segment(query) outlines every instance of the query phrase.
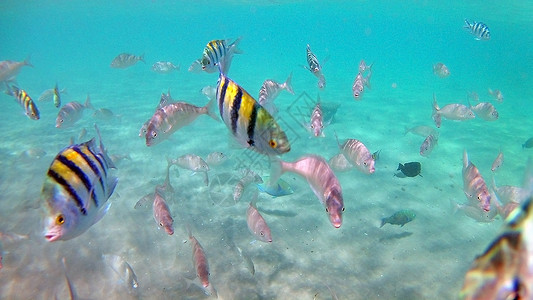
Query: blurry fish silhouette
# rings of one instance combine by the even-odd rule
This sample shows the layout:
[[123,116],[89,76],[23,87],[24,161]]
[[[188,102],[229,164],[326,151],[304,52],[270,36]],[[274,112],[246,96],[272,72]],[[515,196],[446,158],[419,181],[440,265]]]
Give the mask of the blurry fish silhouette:
[[402,228],[406,223],[410,222],[415,219],[416,215],[413,211],[409,210],[400,210],[392,215],[392,216],[386,218],[382,218],[380,228],[384,226],[384,225],[388,223],[392,225],[400,225]]

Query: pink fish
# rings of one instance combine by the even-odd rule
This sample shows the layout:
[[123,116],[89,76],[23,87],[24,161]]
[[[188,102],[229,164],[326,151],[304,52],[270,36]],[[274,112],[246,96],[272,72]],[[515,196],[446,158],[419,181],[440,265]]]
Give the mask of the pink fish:
[[55,128],[64,128],[72,126],[75,123],[82,118],[84,110],[88,108],[94,109],[90,102],[90,98],[88,94],[86,100],[83,105],[80,103],[75,101],[67,103],[68,104],[63,105],[59,111],[58,115],[56,119],[56,123]]
[[259,104],[265,108],[271,115],[275,115],[277,113],[277,109],[275,106],[274,101],[278,96],[282,90],[285,90],[291,94],[295,94],[291,84],[292,76],[292,72],[288,77],[284,83],[279,83],[273,80],[269,79],[265,80],[260,88],[258,100]]
[[323,120],[323,114],[321,109],[320,98],[319,96],[316,104],[312,111],[309,123],[304,124],[305,128],[310,132],[311,132],[314,137],[325,137],[325,134],[323,132],[324,125]]
[[429,156],[429,155],[437,144],[438,144],[438,139],[437,137],[433,135],[428,135],[421,145],[420,150],[420,155],[425,157]]
[[349,162],[353,165],[360,171],[366,174],[371,174],[375,172],[375,161],[371,153],[364,144],[360,141],[356,139],[348,139],[341,145],[337,137],[337,142],[339,146],[341,151]]
[[192,234],[188,227],[189,240],[191,244],[192,250],[192,258],[194,267],[196,271],[196,274],[199,279],[201,283],[205,293],[209,295],[214,291],[216,292],[213,287],[209,280],[209,268],[207,258],[204,249],[198,241]]
[[252,233],[260,240],[268,243],[272,242],[271,231],[265,220],[259,212],[253,202],[251,202],[247,211],[247,224],[250,231]]
[[448,104],[441,108],[438,105],[434,94],[433,106],[433,110],[432,117],[439,129],[440,125],[441,117],[451,120],[457,120],[461,121],[475,118],[475,116],[471,109],[465,105],[461,104]]
[[495,171],[503,164],[504,160],[504,155],[502,151],[500,149],[500,151],[493,163],[491,169],[491,171]]
[[174,232],[173,223],[173,219],[170,213],[169,208],[165,200],[162,196],[157,189],[154,194],[153,211],[154,218],[159,227],[163,227],[168,235],[172,235]]
[[495,107],[490,103],[488,102],[482,102],[470,107],[473,112],[479,117],[484,120],[489,121],[494,121],[498,119],[499,118],[499,114]]
[[305,178],[316,196],[319,200],[326,208],[331,224],[336,228],[340,227],[342,223],[342,214],[344,210],[342,191],[340,183],[332,170],[325,160],[321,157],[316,155],[309,155],[301,158],[294,162],[285,162],[278,158],[273,158],[271,174],[270,179],[270,183],[276,183],[281,175],[285,172],[290,172],[295,173]]
[[477,202],[478,204],[477,206],[482,209],[486,212],[490,211],[491,197],[486,184],[484,180],[476,166],[469,161],[468,156],[466,150],[464,150],[463,157],[463,168],[462,175],[463,173],[464,192],[471,205]]
[[446,65],[445,65],[442,63],[435,63],[437,64],[433,65],[433,73],[439,77],[442,78],[448,77],[450,74],[450,72]]

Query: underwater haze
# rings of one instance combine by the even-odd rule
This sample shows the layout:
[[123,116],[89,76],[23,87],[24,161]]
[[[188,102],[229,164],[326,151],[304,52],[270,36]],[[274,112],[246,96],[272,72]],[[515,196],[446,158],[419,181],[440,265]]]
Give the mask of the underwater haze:
[[[0,93],[0,299],[202,299],[216,296],[220,299],[457,299],[473,259],[484,251],[501,230],[503,217],[477,218],[460,206],[469,204],[462,185],[463,150],[479,170],[487,184],[521,186],[528,158],[533,152],[525,143],[533,134],[533,2],[527,1],[278,1],[1,1],[0,6],[0,61],[31,62],[1,86],[2,91],[14,85],[26,91],[40,110],[40,120],[27,118],[24,108],[8,93]],[[160,143],[149,147],[138,131],[155,112],[162,93],[169,91],[173,99],[203,107],[210,100],[200,92],[207,86],[216,87],[220,73],[188,72],[189,65],[200,59],[208,41],[241,39],[227,75],[256,99],[266,78],[283,83],[292,72],[293,94],[282,90],[275,102],[279,112],[274,116],[291,143],[291,150],[280,158],[292,162],[309,153],[329,159],[340,152],[337,140],[358,139],[373,153],[380,150],[373,175],[355,170],[335,173],[342,187],[345,209],[341,228],[331,226],[326,211],[305,179],[291,172],[280,177],[294,193],[276,198],[260,191],[255,203],[271,229],[273,243],[260,242],[247,228],[247,210],[258,188],[252,182],[237,203],[232,195],[244,168],[258,173],[266,183],[272,167],[268,157],[237,146],[224,122],[202,115]],[[70,240],[49,242],[45,237],[45,203],[41,191],[51,163],[63,148],[97,138],[94,123],[99,127],[107,153],[116,159],[116,170],[109,171],[119,179],[107,214],[84,233]],[[168,160],[192,153],[204,157],[216,150],[229,158],[219,165],[210,166],[207,186],[202,173],[170,167],[169,178],[175,192],[165,198],[174,222],[174,234],[168,235],[154,220],[151,202],[136,207],[137,202],[165,181]],[[490,122],[478,117],[462,121],[443,118],[439,129],[431,116],[434,96],[439,105],[491,103],[498,111],[498,119]],[[83,103],[89,94],[93,109],[86,108],[81,119],[68,128],[55,128],[58,110],[51,101],[38,101],[40,94],[56,85],[65,91],[61,96],[62,105],[72,101]],[[196,275],[188,228],[204,249],[209,265],[209,281],[217,293],[207,296]],[[305,127],[318,96],[323,107],[336,108],[335,118],[325,123],[323,138],[314,138]],[[423,125],[438,131],[438,143],[428,157],[419,155],[424,138],[404,130]],[[363,59],[373,72],[361,97],[355,100],[351,89]],[[320,62],[327,86],[318,88],[317,77],[306,68],[307,44]],[[484,23],[490,30],[490,40],[480,40],[464,27],[465,19]],[[145,58],[126,68],[111,68],[110,63],[122,52]],[[399,163],[421,162],[421,176],[407,177],[397,170]],[[406,223],[382,224],[382,220],[404,210],[416,214]],[[150,69],[156,61],[170,61],[181,68],[162,75]],[[500,150],[506,155],[502,166],[493,172],[490,167]],[[433,72],[436,63],[443,63],[451,74],[443,78]],[[127,261],[137,279],[115,269]],[[489,90],[502,92],[503,101],[499,101]],[[113,115],[98,115],[104,107]]]

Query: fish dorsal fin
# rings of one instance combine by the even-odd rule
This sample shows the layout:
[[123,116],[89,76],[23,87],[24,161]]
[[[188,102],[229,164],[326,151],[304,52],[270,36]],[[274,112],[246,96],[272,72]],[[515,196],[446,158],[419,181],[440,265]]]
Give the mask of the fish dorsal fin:
[[[95,122],[94,126],[100,141],[99,146],[99,151],[101,152],[104,159],[109,168],[113,168],[116,169],[116,167],[114,164],[114,163],[107,154],[107,152],[103,144],[100,132]],[[95,138],[91,139],[94,140],[94,139]]]

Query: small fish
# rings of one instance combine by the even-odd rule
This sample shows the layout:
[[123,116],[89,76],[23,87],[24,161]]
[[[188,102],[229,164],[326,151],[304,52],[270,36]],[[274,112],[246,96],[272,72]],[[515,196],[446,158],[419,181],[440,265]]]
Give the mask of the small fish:
[[228,73],[231,63],[234,54],[243,52],[237,47],[241,40],[241,38],[237,38],[233,43],[229,44],[229,40],[213,40],[208,43],[205,48],[203,52],[202,58],[199,60],[202,70],[209,73],[212,73],[220,69],[224,74]]
[[19,62],[10,60],[0,61],[0,82],[5,81],[10,81],[14,80],[16,76],[24,66],[28,66],[33,67],[33,66],[30,62],[29,57],[23,61]]
[[153,193],[148,193],[138,200],[134,206],[134,209],[147,208],[152,204],[153,206],[154,197],[155,199],[155,194]]
[[447,66],[440,62],[433,65],[433,73],[439,77],[442,78],[448,77],[450,74],[450,72]]
[[0,270],[2,269],[3,265],[2,266],[3,251],[2,243],[0,241]]
[[467,99],[470,100],[477,102],[479,102],[479,94],[477,92],[473,91],[468,93],[467,94]]
[[112,120],[114,118],[120,116],[115,115],[110,109],[104,108],[100,108],[95,110],[92,116],[93,117],[99,120],[106,121]]
[[278,96],[282,90],[285,90],[291,94],[295,94],[294,93],[291,83],[292,77],[292,71],[284,83],[279,83],[273,80],[269,79],[265,80],[260,88],[258,100],[259,104],[265,108],[270,114],[274,115],[277,113],[277,109],[275,106],[274,101]]
[[500,150],[499,154],[498,154],[493,163],[491,167],[491,171],[495,171],[503,164],[504,160],[504,155],[502,151]]
[[340,183],[332,170],[325,160],[321,157],[316,155],[307,155],[294,162],[286,162],[276,157],[273,157],[270,180],[271,184],[277,181],[284,172],[290,172],[295,173],[305,178],[315,195],[325,207],[331,224],[336,228],[340,228],[342,221],[342,214],[344,210],[342,191]]
[[480,209],[477,205],[473,206],[469,204],[462,204],[456,203],[451,200],[450,201],[453,207],[453,213],[456,213],[456,211],[463,211],[464,215],[478,222],[483,223],[488,223],[493,222],[499,211],[493,208],[488,212]]
[[131,54],[126,53],[122,53],[120,54],[114,58],[110,65],[112,69],[113,68],[126,68],[134,65],[139,61],[145,62],[144,59],[144,54],[140,56],[136,56]]
[[354,167],[350,162],[344,155],[343,153],[339,153],[331,158],[328,162],[328,163],[335,172],[343,172],[348,171],[353,169]]
[[[203,70],[202,69],[201,59],[197,59],[189,66],[188,71],[194,73],[199,73]],[[213,73],[215,71],[214,69]]]
[[218,121],[215,111],[215,100],[209,101],[204,107],[200,107],[184,102],[178,102],[168,103],[171,99],[169,91],[167,95],[162,94],[160,102],[155,112],[149,121],[145,123],[141,129],[140,135],[144,133],[147,146],[153,146],[167,139],[168,137],[181,128],[193,122],[199,116],[205,114]]
[[392,216],[386,218],[382,218],[380,228],[384,226],[384,225],[388,223],[392,225],[400,225],[401,227],[415,219],[416,215],[412,210],[400,210],[392,215]]
[[493,90],[489,88],[488,91],[488,92],[497,102],[502,103],[504,101],[504,97],[501,91],[499,90]]
[[530,191],[522,187],[505,185],[497,187],[495,181],[494,176],[492,179],[492,189],[497,198],[505,204],[511,203],[512,202],[520,204],[524,202],[531,194]]
[[25,111],[26,116],[33,120],[40,120],[40,114],[38,109],[36,105],[32,99],[25,90],[20,89],[14,85],[10,87],[6,85],[8,89],[7,93],[15,98],[17,102]]
[[74,101],[68,103],[62,106],[59,111],[56,119],[56,123],[55,128],[64,128],[72,126],[79,120],[82,118],[85,109],[94,109],[90,101],[90,97],[88,94],[86,100],[83,106],[81,103]]
[[50,242],[58,240],[69,240],[82,234],[105,215],[110,205],[108,201],[116,186],[118,179],[110,175],[109,169],[115,167],[107,155],[97,126],[95,125],[96,132],[100,140],[99,148],[96,148],[94,139],[84,143],[69,146],[59,152],[51,164],[42,188],[42,196],[47,212],[45,220],[45,238]]
[[[56,88],[52,88],[46,90],[41,93],[38,99],[39,102],[46,102],[51,101],[54,99],[56,91]],[[64,89],[58,90],[58,94],[61,96],[61,94],[66,94],[67,92],[66,88],[62,88]]]
[[465,24],[463,28],[467,29],[475,38],[477,40],[489,40],[490,38],[490,31],[487,25],[483,23],[474,21],[471,22],[466,19],[464,20]]
[[59,90],[58,86],[57,82],[53,90],[53,102],[55,107],[58,108],[61,106],[60,90]]
[[433,136],[438,138],[439,134],[435,129],[429,126],[425,126],[421,125],[422,126],[417,126],[410,128],[405,127],[404,135],[408,133],[410,133],[423,137],[428,137],[429,135],[433,135]]
[[246,266],[249,270],[252,275],[256,274],[255,273],[255,267],[253,262],[249,254],[243,251],[240,247],[236,246],[236,248],[238,251],[239,255],[243,260],[244,261]]
[[172,63],[173,62],[165,61],[158,61],[152,65],[152,71],[162,74],[167,74],[173,72],[174,70],[179,71],[180,67],[179,65],[177,66]]
[[274,197],[279,197],[292,194],[294,193],[290,184],[281,178],[279,178],[277,182],[275,184],[269,183],[269,176],[264,176],[265,180],[263,180],[269,184],[257,183],[258,190],[262,192],[266,193]]
[[197,277],[199,278],[202,285],[204,291],[207,295],[211,295],[214,290],[215,294],[216,292],[209,280],[209,276],[210,276],[208,263],[207,258],[205,252],[203,248],[196,238],[192,234],[192,233],[188,227],[189,240],[192,248],[192,258]]
[[361,100],[365,87],[365,86],[370,88],[370,78],[372,74],[371,69],[370,71],[366,77],[363,77],[363,73],[359,72],[354,80],[354,82],[352,86],[352,94],[355,100]]
[[420,152],[419,152],[421,156],[428,157],[429,155],[437,145],[438,144],[438,140],[437,136],[432,135],[428,135],[423,142],[420,147]]
[[217,93],[218,105],[222,119],[232,134],[234,138],[241,146],[266,155],[281,155],[290,151],[290,145],[285,133],[280,127],[275,120],[252,96],[236,83],[227,77],[222,73],[220,73],[217,88]]
[[403,164],[399,163],[397,170],[400,170],[405,176],[410,177],[415,177],[420,175],[421,169],[421,164],[418,162],[410,162]]
[[480,102],[474,106],[470,106],[471,110],[479,117],[484,120],[489,121],[495,121],[499,118],[499,114],[495,107],[490,103],[488,102]]
[[529,138],[523,145],[522,143],[522,148],[533,148],[533,137],[531,138]]
[[321,89],[325,88],[326,84],[325,78],[322,72],[322,68],[316,56],[311,50],[309,44],[307,44],[307,46],[306,50],[308,67],[304,67],[309,70],[314,75],[318,78],[318,82],[317,84],[320,89]]
[[137,293],[139,287],[139,283],[136,275],[133,268],[131,266],[124,258],[118,255],[108,254],[103,254],[102,257],[105,263],[113,272],[113,276],[119,279],[120,282],[126,285],[127,290],[129,294],[133,294]]
[[190,170],[194,172],[206,172],[210,170],[209,166],[208,165],[200,156],[193,154],[186,154],[174,159],[173,159],[168,162],[172,165],[175,165],[181,167],[181,168]]
[[448,104],[441,108],[438,106],[435,95],[433,95],[433,111],[432,116],[438,129],[440,127],[440,123],[441,117],[445,117],[446,119],[463,121],[475,118],[475,116],[473,112],[470,108],[465,105],[461,104]]
[[206,160],[205,160],[208,166],[217,166],[222,164],[229,158],[224,153],[220,152],[212,152],[207,155]]
[[309,123],[304,124],[305,128],[315,137],[325,137],[325,134],[323,132],[324,126],[322,110],[321,109],[320,98],[319,95],[316,104],[311,113],[310,119]]
[[472,206],[477,202],[478,207],[482,209],[486,212],[490,211],[491,197],[485,182],[479,171],[476,166],[469,161],[468,156],[466,150],[464,150],[463,157],[463,168],[462,175],[463,173],[464,192],[469,202]]
[[378,160],[380,156],[381,150],[379,150],[372,153],[372,158],[375,162],[376,161]]
[[369,65],[368,66],[364,60],[361,60],[359,66],[359,73],[363,74],[365,72],[369,70],[371,70],[371,69],[373,65],[373,63]]
[[336,136],[339,147],[341,151],[349,162],[353,165],[360,171],[366,174],[371,174],[375,172],[375,162],[370,151],[368,149],[362,142],[356,139],[348,139],[341,145],[339,141],[337,136]]
[[244,170],[243,172],[243,176],[237,183],[234,189],[234,195],[233,193],[234,201],[238,202],[242,196],[242,195],[244,191],[250,184],[254,183],[258,184],[263,183],[263,181],[261,177],[253,171],[251,170]]
[[256,205],[252,202],[250,202],[249,207],[247,211],[247,224],[250,231],[253,234],[260,240],[267,243],[271,243],[272,241],[271,231],[268,225],[263,217],[259,212],[256,207]]
[[160,228],[164,228],[165,232],[169,235],[172,235],[174,232],[173,223],[174,221],[171,215],[170,210],[165,200],[156,188],[154,195],[153,206],[153,215],[156,222]]

